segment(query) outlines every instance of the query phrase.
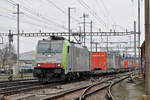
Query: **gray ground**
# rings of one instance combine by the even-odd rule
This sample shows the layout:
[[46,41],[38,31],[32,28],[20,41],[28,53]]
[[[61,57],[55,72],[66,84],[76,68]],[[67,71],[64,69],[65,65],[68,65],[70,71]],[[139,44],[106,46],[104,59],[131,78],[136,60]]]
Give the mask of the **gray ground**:
[[116,99],[117,100],[143,100],[142,95],[144,95],[144,80],[142,79],[137,78],[132,82],[128,82],[130,81],[126,80],[119,84],[115,86],[114,85],[112,92],[113,90],[113,94]]

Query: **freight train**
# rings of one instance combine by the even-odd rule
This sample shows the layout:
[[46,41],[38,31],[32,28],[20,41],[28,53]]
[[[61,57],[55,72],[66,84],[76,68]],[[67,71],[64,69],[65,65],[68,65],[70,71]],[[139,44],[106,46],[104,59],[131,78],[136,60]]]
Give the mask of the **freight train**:
[[120,56],[122,55],[117,55],[109,53],[103,52],[89,52],[89,50],[85,47],[80,45],[80,44],[72,42],[70,42],[61,37],[52,37],[51,39],[47,40],[44,39],[39,41],[37,45],[36,52],[35,60],[34,77],[38,78],[41,81],[46,81],[65,80],[71,80],[76,79],[82,77],[86,77],[94,74],[101,73],[106,73],[119,72],[128,71],[134,69],[134,63],[132,58],[127,58]]

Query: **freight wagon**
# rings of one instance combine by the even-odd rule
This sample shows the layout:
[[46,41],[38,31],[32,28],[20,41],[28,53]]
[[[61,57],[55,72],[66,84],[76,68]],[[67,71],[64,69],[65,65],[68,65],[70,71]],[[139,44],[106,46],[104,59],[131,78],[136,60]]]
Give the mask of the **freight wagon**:
[[132,70],[133,67],[134,69],[134,61],[133,57],[127,58],[122,57],[121,55],[117,55],[112,53],[102,52],[91,52],[91,69],[93,73],[107,73],[120,72]]

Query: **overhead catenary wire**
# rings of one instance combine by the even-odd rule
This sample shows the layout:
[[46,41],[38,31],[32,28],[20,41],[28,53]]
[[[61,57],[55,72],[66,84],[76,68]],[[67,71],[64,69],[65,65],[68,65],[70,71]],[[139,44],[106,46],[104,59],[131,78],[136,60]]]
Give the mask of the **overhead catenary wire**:
[[109,15],[112,20],[112,23],[116,24],[115,20],[113,18],[110,13],[110,12],[105,4],[103,0],[101,0],[103,6],[105,10],[108,15],[108,17]]
[[0,9],[6,11],[10,13],[12,13],[14,10],[6,8],[1,6]]
[[13,2],[15,1],[9,0],[3,0],[6,1],[11,4],[16,6],[17,3]]
[[[66,12],[55,4],[55,3],[50,0],[46,0],[55,7],[64,14],[68,16],[68,13]],[[72,19],[78,22],[81,22],[79,20],[71,16]]]
[[67,30],[67,28],[62,25],[58,24],[60,23],[54,22],[54,21],[47,18],[43,16],[42,15],[42,14],[37,13],[32,10],[28,9],[27,7],[21,6],[23,9],[29,13],[41,18],[42,19],[49,22],[54,24],[60,28]]
[[[31,3],[34,3],[31,1],[29,2],[29,0],[25,0],[25,1],[19,1],[20,4],[22,4],[24,7],[27,7],[28,9],[32,10],[35,14],[41,15],[41,13],[37,11],[37,9],[33,9],[32,7],[29,7],[33,5],[30,5]],[[56,21],[58,20],[57,17],[55,17],[53,16],[53,17],[52,16],[46,16],[47,14],[42,14],[44,16],[54,21]],[[65,21],[61,19],[59,19],[59,23],[63,23]],[[43,0],[43,3],[40,3],[41,4],[45,3],[44,0]],[[33,16],[35,17],[36,16],[30,13]],[[41,18],[37,16],[36,17]],[[41,12],[43,12],[42,10]],[[27,13],[29,13],[27,12]],[[48,4],[48,3],[47,4]],[[30,5],[30,6],[29,6]],[[43,7],[42,7],[43,8]],[[61,21],[60,20],[61,20]]]
[[88,13],[89,11],[91,15],[96,18],[97,21],[101,24],[105,26],[105,28],[108,28],[106,23],[105,22],[101,17],[97,15],[97,13],[90,8],[87,3],[86,3],[82,0],[78,0],[78,1],[82,7],[83,6],[86,10],[87,8]]
[[45,21],[37,18],[38,17],[31,16],[25,13],[24,12],[24,16],[29,19],[33,21],[40,22],[42,24],[46,24],[44,25],[50,26],[51,25],[52,26],[50,22]]
[[95,0],[95,5],[92,6],[98,5],[97,6],[98,13],[97,11],[98,14],[101,13],[101,17],[102,16],[106,19],[103,19],[109,22],[110,22],[110,21],[109,17],[110,18],[108,15],[108,13],[106,13],[106,11],[104,7],[100,2],[99,4],[100,1],[99,0]]
[[15,20],[15,17],[10,15],[8,16],[9,15],[0,14],[0,17],[6,18],[12,20],[16,21]]
[[[39,24],[31,22],[32,21],[21,21],[24,23],[29,24],[33,26],[40,27],[41,28],[42,27],[48,29],[55,29],[49,26]],[[16,20],[14,16],[10,16],[9,14],[9,16],[5,15],[0,15],[0,17],[1,17],[15,21]]]
[[[34,15],[46,21],[48,21],[52,23],[56,26],[58,26],[58,27],[63,29],[66,30],[68,29],[64,26],[62,25],[61,25],[58,23],[53,21],[48,18],[47,18],[41,14],[34,12],[33,10],[26,7],[22,5],[20,5],[20,7],[29,13]],[[17,4],[15,1],[11,0],[7,0],[8,2],[14,5]]]
[[[36,26],[38,27],[41,28],[42,27],[47,29],[55,29],[49,26],[51,26],[41,25],[41,24],[37,24],[29,21],[24,21],[24,23],[26,23],[26,24],[30,24],[30,25]],[[55,30],[56,30],[56,29]]]
[[[63,26],[65,25],[60,25],[59,23],[55,23],[56,22],[52,20],[51,19],[51,18],[46,17],[42,15],[41,14],[36,12],[32,9],[31,9],[27,6],[22,5],[22,4],[20,5],[24,7],[23,8],[22,10],[24,10],[28,13],[32,14],[33,16],[37,16],[40,20],[44,20],[42,22],[46,21],[44,22],[48,23],[46,22],[53,23],[54,22],[54,24],[51,25],[56,25],[57,26],[58,24],[58,27],[64,29],[64,27],[66,31],[67,29],[67,28]],[[82,0],[79,1],[83,2],[82,1],[84,2],[82,4],[87,8],[88,6],[88,10],[91,9],[91,11],[94,15],[95,13],[95,17],[97,15],[98,17],[98,14],[86,3]],[[55,5],[57,8],[58,9],[63,13],[66,14],[68,14],[55,3],[51,0],[45,0],[47,1],[51,1],[49,2],[53,3],[53,7]],[[14,3],[13,4],[17,3],[13,0],[6,0],[12,3],[10,4]],[[105,26],[106,24],[107,23],[102,24]],[[98,18],[97,18],[97,19],[101,20]],[[44,19],[42,18],[45,17]],[[105,8],[107,8],[106,6]],[[108,10],[107,11],[108,13]]]
[[[67,28],[62,25],[59,24],[47,18],[46,19],[44,15],[44,17],[39,13],[36,12],[31,9],[29,9],[29,8],[22,5],[19,5],[23,8],[22,9],[33,15],[38,17],[43,20],[47,22],[54,23],[54,25],[58,26],[60,28],[67,30]],[[63,13],[66,14],[68,14],[60,8],[52,2],[50,3],[53,3],[53,7],[55,5],[57,8],[58,9]],[[10,4],[14,3],[13,4],[17,3],[12,0],[6,0],[12,3]],[[73,18],[74,20],[78,21],[80,20],[74,19],[74,16]],[[51,0],[47,0],[49,1]]]
[[[42,27],[44,27],[45,29],[45,26],[48,30],[48,28],[51,29],[55,29],[51,27],[49,25],[48,27],[48,24],[49,23],[45,23],[43,24],[47,24],[47,27],[46,25],[44,25],[42,26],[42,25],[34,23],[30,21],[24,21],[24,20],[21,22],[35,26]],[[16,21],[16,17],[12,15],[8,15],[0,14],[0,17],[4,17],[3,18],[11,20]],[[31,17],[32,16],[25,15],[26,16],[30,17],[32,19],[37,20]],[[40,21],[42,20],[38,20],[38,22]]]

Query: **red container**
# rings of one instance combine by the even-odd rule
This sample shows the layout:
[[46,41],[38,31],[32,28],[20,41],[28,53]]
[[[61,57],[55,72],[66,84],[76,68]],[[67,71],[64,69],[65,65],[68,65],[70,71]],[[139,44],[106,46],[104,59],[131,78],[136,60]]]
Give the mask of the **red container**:
[[106,52],[91,52],[91,70],[106,70]]
[[136,63],[136,69],[139,69],[139,65],[140,64]]
[[129,66],[133,68],[134,66],[134,61],[130,61],[129,64]]
[[126,58],[124,61],[124,68],[128,68],[128,60]]

